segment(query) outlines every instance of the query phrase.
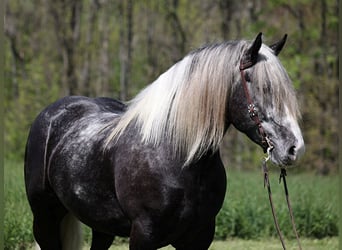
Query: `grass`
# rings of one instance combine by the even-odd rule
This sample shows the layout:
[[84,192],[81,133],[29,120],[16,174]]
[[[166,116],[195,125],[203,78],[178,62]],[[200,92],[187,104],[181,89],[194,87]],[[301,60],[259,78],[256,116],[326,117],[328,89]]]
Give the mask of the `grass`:
[[4,170],[4,199],[5,197],[4,208],[5,215],[4,222],[4,241],[5,249],[13,249],[22,247],[26,246],[28,242],[33,242],[32,227],[32,216],[31,212],[26,196],[24,184],[23,169],[23,164],[20,164],[12,162],[6,162]]
[[[239,249],[248,250],[277,250],[281,249],[281,244],[279,240],[275,238],[264,238],[256,240],[248,240],[237,238],[233,238],[223,241],[214,241],[210,246],[209,250],[241,250]],[[328,237],[330,238],[318,239],[301,239],[301,245],[303,249],[308,250],[338,250],[339,246],[338,237]],[[122,244],[113,244],[109,250],[128,250],[129,248],[128,243]],[[290,241],[286,241],[285,243],[288,250],[297,250],[298,246],[296,240],[292,240]],[[171,246],[161,248],[161,250],[172,250],[175,249]],[[89,245],[85,245],[82,250],[87,250],[91,247]],[[33,245],[28,249],[34,250]]]
[[[236,237],[248,239],[252,239],[266,237],[270,236],[277,237],[269,204],[267,191],[263,186],[263,177],[261,172],[246,172],[228,171],[228,190],[226,196],[225,202],[217,218],[216,239],[223,239],[231,237]],[[337,176],[324,177],[306,173],[298,174],[293,174],[288,170],[287,181],[291,203],[297,228],[301,237],[320,238],[334,236],[338,235],[338,229],[337,225],[338,217],[338,180]],[[275,168],[270,168],[270,178],[273,200],[280,227],[285,236],[293,238],[292,227],[290,221],[284,193],[283,185],[278,184],[279,171]]]
[[[228,188],[224,205],[217,218],[215,241],[210,249],[218,249],[222,250],[229,249],[280,249],[281,246],[275,231],[267,196],[267,190],[263,188],[263,179],[261,171],[243,172],[228,170]],[[338,230],[337,226],[338,220],[338,176],[332,176],[324,177],[306,173],[296,174],[289,170],[287,179],[296,225],[302,240],[303,249],[338,249]],[[26,199],[23,176],[23,163],[5,162],[5,210],[4,233],[5,249],[29,249],[33,242],[32,229],[32,215]],[[276,168],[272,168],[271,175],[272,192],[280,227],[285,237],[285,241],[289,249],[296,249],[296,247],[284,197],[282,185],[278,185],[278,172]],[[117,248],[110,249],[128,249],[127,245],[121,241],[120,245],[113,245]],[[89,229],[85,229],[85,240],[89,245],[90,237]]]
[[[274,238],[269,238],[254,240],[246,240],[237,238],[234,238],[223,241],[214,241],[208,250],[241,250],[239,249],[248,250],[277,250],[281,249],[281,244],[279,240]],[[301,242],[302,248],[306,250],[338,250],[339,245],[337,236],[332,238],[325,238],[320,240],[306,239],[302,239]],[[285,243],[288,250],[297,250],[298,248],[296,241],[292,240]],[[127,244],[123,244],[119,245],[113,245],[109,250],[127,250],[129,249]],[[170,246],[162,248],[162,250],[173,250],[173,248]],[[86,245],[82,250],[90,249]]]

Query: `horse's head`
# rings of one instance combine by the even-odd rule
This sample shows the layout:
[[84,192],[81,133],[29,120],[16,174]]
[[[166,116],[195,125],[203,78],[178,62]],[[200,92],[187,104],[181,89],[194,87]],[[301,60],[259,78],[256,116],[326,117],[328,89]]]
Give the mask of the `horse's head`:
[[285,166],[293,164],[304,151],[304,141],[297,121],[300,116],[295,92],[289,77],[287,73],[279,61],[277,56],[285,44],[286,34],[282,40],[270,46],[262,45],[261,32],[251,45],[247,45],[245,51],[242,53],[239,68],[241,73],[236,75],[236,81],[234,89],[228,105],[228,116],[229,120],[236,128],[244,133],[251,139],[262,147],[266,151],[270,145],[273,147],[270,154],[272,162],[281,166]]

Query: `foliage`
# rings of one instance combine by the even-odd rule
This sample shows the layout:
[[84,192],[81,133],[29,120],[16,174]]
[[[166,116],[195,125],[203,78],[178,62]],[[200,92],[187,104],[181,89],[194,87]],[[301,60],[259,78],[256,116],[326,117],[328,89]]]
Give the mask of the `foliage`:
[[[225,202],[216,220],[217,221],[215,240],[224,240],[228,238],[259,239],[271,237],[277,237],[268,201],[267,192],[263,187],[263,178],[261,172],[228,171],[228,187]],[[323,177],[310,174],[301,174],[293,175],[292,171],[288,171],[288,186],[297,228],[301,237],[318,239],[338,235],[338,211],[337,202],[338,178],[334,176]],[[14,249],[21,246],[24,248],[32,243],[33,239],[32,232],[32,215],[25,194],[23,176],[23,164],[10,161],[5,161],[5,219],[4,223],[5,249]],[[270,174],[274,202],[281,229],[288,241],[294,239],[282,187],[277,184],[278,171],[272,170]],[[84,239],[89,245],[91,238],[90,228],[85,227]],[[117,242],[125,242],[125,239],[119,238]]]
[[[304,137],[307,147],[306,155],[302,163],[302,169],[315,171],[324,174],[337,172],[337,119],[338,115],[337,38],[338,15],[337,1],[329,0],[316,1],[298,0],[257,1],[241,0],[189,1],[123,1],[66,1],[62,2],[33,0],[27,1],[6,1],[5,32],[6,36],[5,47],[5,132],[6,158],[23,159],[26,138],[30,125],[38,113],[47,105],[62,96],[72,94],[94,96],[108,96],[116,98],[123,95],[123,88],[127,89],[129,99],[188,52],[204,43],[241,38],[253,39],[259,31],[263,31],[265,44],[270,44],[288,32],[289,38],[280,58],[292,78],[302,104]],[[234,132],[224,142],[223,157],[229,160],[231,165],[246,169],[254,162],[260,149]],[[128,86],[122,86],[123,79],[129,79]],[[233,150],[234,154],[226,154]]]

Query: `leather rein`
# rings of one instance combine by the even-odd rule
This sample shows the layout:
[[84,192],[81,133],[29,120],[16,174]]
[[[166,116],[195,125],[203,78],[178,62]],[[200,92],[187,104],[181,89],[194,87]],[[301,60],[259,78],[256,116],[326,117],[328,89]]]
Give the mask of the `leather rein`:
[[[240,69],[241,78],[243,87],[247,101],[248,105],[248,111],[250,118],[254,121],[258,128],[258,131],[262,139],[262,144],[266,150],[267,156],[263,159],[262,166],[264,178],[264,188],[267,187],[269,200],[272,212],[274,223],[281,243],[284,250],[286,249],[283,236],[281,232],[275,211],[273,204],[272,198],[272,194],[270,184],[268,170],[266,163],[270,159],[270,155],[273,148],[273,146],[270,140],[264,130],[261,123],[260,119],[258,115],[258,111],[250,96],[248,88],[244,70],[248,68],[253,66],[253,63],[249,62],[245,63],[241,60],[239,69]],[[297,240],[298,248],[302,249],[301,245],[294,220],[292,209],[289,198],[288,190],[286,180],[286,169],[282,167],[280,172],[279,183],[283,180],[285,194],[288,208],[291,220],[293,231],[295,234]]]

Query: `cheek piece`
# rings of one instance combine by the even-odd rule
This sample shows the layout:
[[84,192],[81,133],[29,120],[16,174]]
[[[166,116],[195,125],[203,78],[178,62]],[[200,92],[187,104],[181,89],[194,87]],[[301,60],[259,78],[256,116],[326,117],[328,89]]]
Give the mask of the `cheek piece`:
[[264,149],[265,153],[267,153],[267,161],[270,157],[270,153],[273,148],[273,146],[265,131],[262,126],[260,119],[258,115],[258,111],[255,105],[252,100],[248,90],[245,74],[244,69],[251,67],[253,65],[249,64],[243,63],[243,60],[241,60],[240,65],[240,73],[243,87],[246,98],[248,103],[247,110],[250,117],[258,127],[258,131],[261,137],[261,142],[262,146]]

